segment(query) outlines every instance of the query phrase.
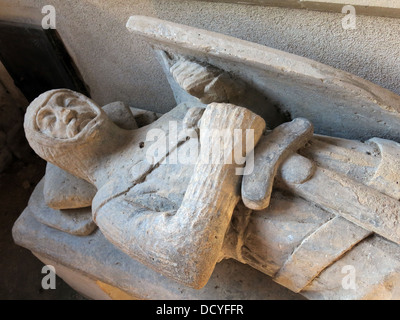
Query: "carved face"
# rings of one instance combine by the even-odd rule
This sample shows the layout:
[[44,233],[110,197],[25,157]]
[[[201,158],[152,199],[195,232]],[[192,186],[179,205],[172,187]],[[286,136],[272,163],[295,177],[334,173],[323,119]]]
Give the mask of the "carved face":
[[71,93],[60,92],[53,95],[46,104],[46,105],[41,108],[36,117],[36,122],[40,131],[50,137],[61,139],[69,139],[74,137],[82,131],[90,121],[94,119],[97,115],[95,110],[88,100],[83,99]]

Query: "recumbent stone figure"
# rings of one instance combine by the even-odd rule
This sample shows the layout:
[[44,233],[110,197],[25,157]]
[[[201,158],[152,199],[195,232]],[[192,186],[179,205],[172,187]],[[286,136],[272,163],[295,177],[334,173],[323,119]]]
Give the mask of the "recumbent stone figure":
[[[233,258],[249,265],[271,276],[279,283],[296,292],[315,297],[320,289],[338,285],[341,268],[349,258],[359,270],[372,271],[363,266],[366,258],[376,274],[383,274],[391,281],[396,278],[396,269],[378,268],[382,254],[395,260],[399,253],[400,233],[398,222],[400,190],[398,186],[398,159],[400,148],[396,142],[375,138],[365,142],[313,135],[312,124],[305,119],[298,118],[267,131],[265,121],[248,109],[224,102],[212,103],[206,106],[182,104],[149,125],[131,130],[121,129],[91,100],[78,93],[62,89],[44,93],[29,105],[25,120],[25,129],[30,146],[44,159],[94,186],[96,193],[92,203],[92,218],[109,241],[138,261],[179,282],[198,289],[206,284],[217,262],[225,258]],[[237,169],[243,167],[244,163],[224,163],[221,152],[219,162],[207,163],[201,160],[211,156],[204,133],[211,129],[225,129],[233,138],[235,129],[254,129],[254,167],[251,173],[243,176],[237,175]],[[147,156],[152,143],[146,140],[147,133],[154,128],[171,135],[169,124],[172,120],[178,124],[178,140],[150,162]],[[198,156],[189,164],[171,163],[167,160],[186,145],[192,144],[199,149]],[[199,141],[186,135],[190,130],[198,132]],[[363,285],[374,288],[374,277],[370,277]],[[247,140],[243,138],[240,153],[245,156]],[[231,146],[228,153],[233,156],[236,146]]]

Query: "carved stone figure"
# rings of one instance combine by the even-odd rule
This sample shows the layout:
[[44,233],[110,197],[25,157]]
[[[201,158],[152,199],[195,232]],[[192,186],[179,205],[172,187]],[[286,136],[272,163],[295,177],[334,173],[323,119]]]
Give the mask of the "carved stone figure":
[[[264,121],[246,109],[223,103],[212,103],[205,109],[180,106],[145,128],[126,131],[117,127],[93,101],[77,93],[66,90],[54,90],[41,95],[28,108],[25,123],[28,140],[36,152],[45,159],[96,186],[97,192],[92,205],[93,219],[107,239],[134,258],[162,273],[186,285],[199,288],[206,284],[217,262],[227,256],[248,264],[274,277],[276,281],[297,292],[306,288],[326,268],[374,232],[399,243],[399,231],[396,223],[400,205],[392,196],[398,196],[399,189],[394,179],[373,167],[383,161],[394,162],[400,147],[397,143],[381,139],[372,140],[368,143],[324,137],[312,137],[312,126],[306,119],[296,119],[265,134],[255,149],[254,170],[243,178],[241,194],[244,203],[237,206],[231,228],[231,218],[240,196],[240,176],[235,173],[237,165],[208,163],[199,161],[210,149],[202,150],[201,138],[199,159],[188,165],[164,162],[187,143],[192,143],[185,134],[155,162],[147,162],[146,153],[151,146],[145,136],[150,130],[164,128],[168,133],[170,120],[178,121],[184,133],[186,124],[196,125],[201,119],[200,137],[206,137],[201,132],[210,128],[255,129],[255,144],[260,138],[265,126]],[[270,231],[267,227],[277,218],[297,221],[298,226]],[[292,239],[277,243],[275,248],[271,239]],[[301,219],[309,220],[307,229],[300,223]],[[301,152],[309,158],[294,153],[309,143]],[[252,214],[243,205],[260,212]],[[276,191],[270,200],[274,183]],[[373,185],[377,190],[365,185]]]
[[[343,74],[357,89],[349,89],[336,79],[332,70],[325,66],[309,65],[310,61],[283,55],[281,59],[289,61],[287,69],[280,69],[277,51],[264,51],[257,46],[236,41],[206,32],[199,39],[200,31],[169,23],[159,28],[160,20],[133,16],[128,23],[129,29],[152,39],[156,44],[156,51],[173,89],[178,106],[158,119],[142,127],[129,109],[118,103],[101,108],[89,98],[66,89],[48,91],[33,101],[27,110],[24,126],[29,143],[40,156],[53,164],[48,166],[45,179],[36,189],[29,205],[37,220],[44,224],[75,235],[88,236],[98,226],[102,234],[120,250],[154,270],[182,284],[198,289],[206,285],[218,261],[232,258],[265,273],[284,286],[309,298],[400,298],[400,224],[400,144],[387,138],[396,137],[399,126],[399,97],[382,93],[373,85]],[[354,110],[361,113],[363,122],[369,124],[367,109],[383,120],[365,127],[350,129]],[[341,280],[349,266],[358,272],[357,290],[348,290]],[[280,99],[292,116],[299,112],[306,116],[289,118],[267,95]],[[217,144],[211,139],[214,130],[223,130],[229,144]],[[341,101],[352,101],[346,113],[352,116],[333,119],[333,115],[341,109]],[[319,133],[341,136],[346,128],[350,139],[314,134],[314,121]],[[237,141],[234,131],[254,130],[250,140],[243,133]],[[328,119],[322,119],[318,108],[331,108]],[[263,53],[271,60],[269,68],[261,69]],[[193,149],[186,163],[178,161],[180,157]],[[247,44],[252,54],[239,60]],[[236,62],[241,61],[250,71],[245,75]],[[62,185],[63,193],[52,192]],[[212,43],[215,47],[206,49],[205,43]],[[351,96],[351,90],[360,94],[356,98]],[[73,209],[73,216],[64,209]],[[313,92],[306,102],[307,93]],[[375,132],[379,138],[371,138]]]
[[[203,115],[195,109],[183,110],[179,108],[143,130],[139,129],[130,131],[123,130],[116,126],[95,103],[79,94],[66,90],[55,90],[44,94],[31,103],[26,115],[25,128],[30,145],[43,158],[96,186],[97,192],[92,205],[93,219],[108,239],[130,255],[161,272],[185,284],[195,287],[203,287],[210,276],[219,257],[224,238],[234,207],[239,199],[239,191],[240,176],[235,174],[236,164],[211,164],[199,162],[182,170],[180,166],[172,165],[162,166],[164,178],[169,175],[172,181],[163,186],[159,179],[157,187],[145,180],[159,174],[159,160],[149,164],[144,157],[148,148],[145,135],[150,128],[176,120],[182,124],[195,123],[201,118],[200,132],[211,128],[232,130],[237,129],[253,129],[256,142],[260,138],[265,126],[264,120],[246,109],[226,104],[212,104],[207,107]],[[171,193],[172,183],[188,187]],[[159,156],[160,160],[172,153],[177,146],[168,149],[165,155]],[[204,152],[201,147],[199,159],[208,156]],[[188,121],[187,115],[196,117]],[[177,140],[178,145],[186,140]],[[167,189],[170,194],[163,195]],[[218,191],[209,193],[214,189]]]

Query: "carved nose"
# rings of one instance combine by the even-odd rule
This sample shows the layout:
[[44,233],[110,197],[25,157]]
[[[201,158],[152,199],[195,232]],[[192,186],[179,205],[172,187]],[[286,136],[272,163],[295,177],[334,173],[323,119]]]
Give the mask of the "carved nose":
[[63,108],[60,113],[61,119],[65,124],[67,124],[75,117],[76,113],[75,111],[70,109],[64,108]]

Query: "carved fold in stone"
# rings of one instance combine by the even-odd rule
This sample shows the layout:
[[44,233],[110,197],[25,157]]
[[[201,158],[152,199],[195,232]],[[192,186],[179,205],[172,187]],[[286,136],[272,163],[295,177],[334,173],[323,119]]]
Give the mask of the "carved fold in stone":
[[[240,261],[248,264],[272,277],[279,271],[295,250],[307,237],[315,232],[319,228],[335,216],[307,201],[296,196],[278,191],[273,191],[270,206],[266,209],[258,211],[254,211],[251,216],[248,226],[244,234],[242,253],[243,260]],[[298,270],[298,274],[302,274],[302,270]]]
[[[363,299],[391,299],[398,300],[400,296],[399,288],[400,284],[400,246],[377,235],[374,235],[362,241],[336,261],[329,266],[302,291],[303,295],[310,299],[340,299],[345,300],[352,299],[356,300]],[[342,286],[346,276],[353,276],[353,287]]]
[[206,62],[202,62],[192,57],[184,55],[177,55],[156,48],[155,52],[157,57],[163,68],[174,94],[175,99],[178,104],[184,102],[189,102],[195,105],[201,103],[221,102],[228,103],[247,108],[263,117],[266,121],[269,128],[273,128],[280,124],[289,120],[288,116],[278,110],[273,102],[261,92],[238,77],[231,74]]
[[170,69],[173,79],[188,93],[197,98],[203,103],[208,104],[214,102],[236,102],[237,99],[244,94],[246,87],[244,83],[237,79],[235,80],[230,77],[229,74],[220,69],[214,67],[207,64],[202,64],[181,57],[178,61],[174,63]]
[[400,144],[396,142],[377,138],[374,138],[367,141],[375,144],[379,147],[381,158],[381,160],[378,166],[374,175],[368,183],[368,185],[391,197],[400,201]]
[[399,226],[400,205],[399,201],[351,179],[327,169],[316,168],[312,178],[302,184],[295,184],[285,181],[283,187],[312,202],[317,203],[328,211],[338,214],[361,227],[377,233],[394,242],[400,244],[400,224]]
[[306,146],[298,151],[302,156],[306,157],[316,163],[319,167],[331,170],[346,176],[360,183],[367,185],[370,180],[374,175],[381,160],[381,156],[378,148],[372,143],[358,141],[318,135],[314,135],[313,139],[308,142]]
[[[170,277],[191,287],[200,288],[206,284],[219,258],[223,242],[234,208],[240,197],[240,177],[235,171],[237,167],[236,163],[225,164],[223,160],[225,153],[222,144],[219,162],[211,163],[202,161],[209,158],[211,150],[204,147],[209,144],[206,134],[200,134],[200,140],[200,154],[195,166],[186,191],[178,210],[169,207],[169,211],[158,210],[154,211],[135,200],[139,186],[118,193],[113,197],[106,200],[101,199],[115,187],[105,185],[106,189],[100,189],[93,203],[93,209],[96,223],[110,241],[136,259]],[[248,110],[231,105],[214,103],[208,106],[201,119],[200,132],[212,129],[227,130],[232,136],[235,129],[253,129],[256,143],[260,137],[265,127],[265,121]],[[180,168],[171,165],[172,170]],[[235,153],[232,148],[229,154]],[[244,145],[242,150],[247,150]]]
[[320,227],[302,241],[282,267],[274,278],[274,280],[295,292],[299,292],[319,274],[323,270],[352,248],[355,245],[373,232],[363,229],[341,217],[335,217]]

